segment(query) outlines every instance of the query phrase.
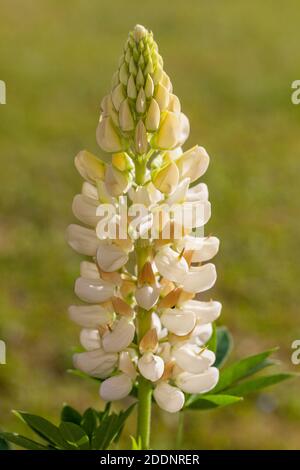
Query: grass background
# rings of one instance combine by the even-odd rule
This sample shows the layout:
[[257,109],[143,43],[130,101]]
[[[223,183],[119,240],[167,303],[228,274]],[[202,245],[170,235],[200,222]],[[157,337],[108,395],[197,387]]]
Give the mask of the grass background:
[[[277,345],[281,348],[277,355],[286,370],[299,371],[290,361],[292,340],[300,338],[299,304],[300,252],[299,247],[300,227],[299,208],[300,143],[299,138],[300,108],[291,104],[291,81],[299,79],[300,9],[298,0],[241,2],[230,0],[194,1],[164,0],[142,1],[26,0],[0,0],[0,78],[7,84],[7,104],[0,107],[0,213],[1,275],[0,292],[0,337],[7,343],[7,365],[0,366],[0,425],[7,430],[25,430],[10,413],[10,408],[23,409],[56,420],[63,401],[83,410],[88,405],[101,406],[95,386],[65,374],[71,363],[71,348],[78,343],[78,330],[67,318],[67,306],[75,300],[72,290],[80,259],[67,246],[64,240],[65,227],[72,221],[71,202],[74,194],[80,190],[81,182],[73,166],[74,155],[83,147],[102,155],[94,140],[101,98],[107,90],[128,32],[138,21],[153,30],[175,89],[191,122],[190,146],[197,143],[205,146],[211,155],[211,165],[205,178],[210,190],[213,212],[208,230],[221,238],[222,246],[216,261],[219,277],[213,296],[224,304],[220,323],[230,326],[236,345],[232,356],[239,357]],[[183,448],[262,448],[299,448],[300,436],[299,381],[295,380],[269,390],[264,394],[224,410],[188,413],[184,435]],[[177,424],[176,417],[154,411],[153,448],[172,448]],[[132,417],[128,431],[134,433],[134,421]],[[129,446],[128,439],[124,438],[121,447]]]

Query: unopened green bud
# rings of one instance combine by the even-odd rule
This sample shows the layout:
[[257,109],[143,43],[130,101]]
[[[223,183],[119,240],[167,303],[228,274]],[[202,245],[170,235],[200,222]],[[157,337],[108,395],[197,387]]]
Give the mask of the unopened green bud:
[[118,85],[119,81],[119,74],[117,70],[113,75],[111,84],[112,88],[114,88]]
[[131,58],[131,52],[129,47],[128,47],[125,54],[125,60],[128,65],[129,65]]
[[117,111],[119,111],[120,106],[122,102],[126,97],[124,87],[120,82],[118,86],[113,89],[112,94],[112,101],[114,106]]
[[146,108],[146,98],[145,93],[143,88],[140,88],[137,98],[136,103],[136,110],[139,114],[143,114],[145,112]]
[[147,131],[153,132],[157,130],[159,126],[160,120],[160,111],[159,106],[155,99],[153,98],[150,103],[150,105],[148,109],[145,121],[145,123]]
[[181,105],[179,99],[176,95],[172,94],[170,94],[169,97],[169,101],[168,110],[176,113],[180,113],[181,111]]
[[148,145],[147,138],[147,134],[145,126],[142,120],[139,120],[139,121],[136,127],[135,134],[135,146],[136,150],[139,154],[143,154],[146,153]]
[[137,68],[135,64],[134,57],[132,56],[130,60],[129,66],[129,70],[130,74],[134,75],[135,77],[137,73]]
[[150,56],[148,60],[145,68],[144,71],[145,74],[153,74],[154,69],[153,64],[151,57]]
[[128,102],[128,98],[121,103],[119,111],[119,120],[120,126],[123,131],[128,132],[132,131],[134,128],[134,122],[130,107]]
[[154,84],[152,79],[150,75],[148,73],[147,75],[145,87],[145,93],[147,98],[151,98],[153,96],[154,90]]
[[161,111],[163,111],[167,109],[169,102],[169,93],[167,89],[162,85],[159,83],[157,86],[156,91],[154,96],[159,106]]
[[141,54],[138,61],[138,65],[142,67],[144,66],[145,62],[143,55]]
[[131,74],[128,81],[127,86],[127,93],[128,97],[132,99],[136,99],[137,95],[137,92],[135,83],[133,75]]
[[173,87],[171,81],[169,77],[164,70],[162,73],[162,78],[161,76],[160,83],[171,93],[172,93]]
[[162,66],[159,64],[158,63],[153,74],[153,80],[155,84],[158,84],[162,76]]
[[143,86],[144,84],[144,78],[143,73],[140,67],[139,67],[136,79],[136,82],[137,86]]
[[127,68],[126,62],[123,62],[123,63],[120,68],[119,73],[119,78],[121,83],[126,86],[128,81],[129,75],[128,70],[128,66]]

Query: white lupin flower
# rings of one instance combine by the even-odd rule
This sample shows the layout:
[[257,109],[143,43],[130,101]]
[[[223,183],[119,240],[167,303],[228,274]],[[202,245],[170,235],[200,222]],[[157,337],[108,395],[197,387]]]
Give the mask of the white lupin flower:
[[66,233],[66,237],[67,241],[72,248],[79,253],[84,255],[91,256],[95,255],[99,244],[99,240],[97,239],[95,231],[76,224],[72,224],[68,226]]
[[189,268],[187,263],[184,257],[180,257],[178,253],[174,250],[173,250],[168,246],[161,249],[156,255],[154,261],[159,272],[162,276],[171,281],[181,283],[185,278]]
[[105,302],[113,296],[115,287],[113,283],[99,279],[99,280],[80,277],[76,280],[75,285],[75,294],[82,300],[90,303]]
[[96,350],[101,348],[101,341],[100,337],[99,330],[95,329],[89,329],[85,328],[81,330],[80,335],[80,342],[83,347],[88,351]]
[[132,381],[128,375],[124,374],[121,374],[114,376],[107,379],[102,382],[99,392],[102,399],[108,401],[113,401],[120,400],[128,396],[132,388]]
[[194,374],[198,374],[203,372],[209,368],[215,361],[215,355],[212,351],[205,349],[201,351],[201,348],[194,344],[187,343],[177,347],[173,348],[172,354],[176,361],[179,367],[186,371]]
[[103,307],[99,305],[90,305],[86,306],[69,306],[69,315],[72,321],[83,327],[88,328],[97,328],[102,325],[105,325],[113,321],[113,312],[107,307]]
[[72,208],[73,213],[78,220],[87,225],[95,227],[100,218],[96,214],[97,207],[99,202],[92,198],[90,198],[81,194],[79,194],[74,197],[73,201]]
[[188,334],[192,331],[195,326],[196,322],[196,318],[195,314],[191,311],[185,311],[180,309],[174,308],[175,309],[170,308],[165,310],[164,311],[161,317],[161,321],[164,326],[171,332],[179,336],[184,336]]
[[184,394],[180,389],[169,384],[165,382],[160,382],[155,388],[153,394],[156,402],[160,408],[171,413],[175,413],[181,410],[184,404],[185,400]]
[[135,292],[135,297],[137,304],[146,310],[150,310],[156,303],[159,297],[159,293],[160,291],[158,287],[154,285],[154,286],[149,285],[145,285],[137,288]]
[[123,316],[121,319],[117,321],[115,325],[113,326],[112,331],[107,331],[102,337],[102,346],[105,352],[119,352],[123,350],[129,346],[133,340],[135,332],[135,327],[133,323]]
[[103,271],[110,272],[116,271],[126,264],[128,260],[128,256],[126,252],[116,245],[114,244],[106,244],[99,247],[97,251],[97,260],[98,264]]
[[209,367],[207,370],[199,374],[194,374],[187,372],[183,372],[177,375],[175,381],[177,386],[183,391],[187,393],[195,394],[200,393],[206,393],[214,388],[218,381],[219,375],[219,370],[214,367]]
[[[218,369],[214,367],[215,354],[206,348],[213,331],[213,322],[220,316],[221,306],[220,302],[195,300],[195,295],[211,288],[216,280],[216,270],[212,263],[203,264],[215,256],[219,248],[219,240],[215,237],[194,237],[193,232],[207,223],[211,215],[207,185],[197,180],[205,173],[210,159],[204,148],[197,145],[185,151],[182,147],[190,132],[189,119],[182,113],[180,101],[173,91],[172,83],[163,68],[163,62],[152,34],[139,24],[129,35],[109,92],[101,101],[101,113],[96,135],[100,148],[113,155],[103,156],[104,162],[88,151],[81,151],[75,158],[75,166],[84,180],[81,193],[75,196],[72,207],[75,217],[88,228],[73,224],[68,227],[66,237],[70,246],[79,253],[92,258],[80,263],[80,276],[75,283],[75,293],[83,301],[91,305],[70,306],[69,317],[81,327],[80,342],[86,351],[74,355],[74,366],[87,374],[104,379],[98,392],[103,399],[109,401],[122,399],[129,395],[134,384],[140,385],[140,376],[151,383],[155,400],[159,407],[171,413],[178,412],[184,405],[185,393],[204,393],[212,389],[218,381]],[[179,222],[171,215],[174,206],[183,210],[184,219]],[[148,212],[136,214],[134,204],[143,204]],[[111,204],[111,214],[107,217],[105,203]],[[128,223],[123,225],[123,211],[127,211]]]
[[192,267],[190,268],[188,273],[186,274],[182,283],[183,289],[188,292],[197,293],[205,291],[211,288],[214,284],[216,280],[216,271],[215,267],[211,262],[202,266]]
[[111,374],[117,364],[118,356],[117,354],[107,353],[101,349],[97,349],[97,350],[74,354],[73,359],[74,367],[94,377],[101,378],[105,378]]
[[147,352],[141,356],[141,357],[138,361],[138,367],[140,372],[144,377],[152,382],[158,381],[162,377],[164,370],[164,362],[162,358],[150,352]]
[[191,311],[195,314],[198,324],[210,323],[216,320],[220,316],[222,306],[219,302],[215,301],[210,301],[206,302],[195,300],[189,300],[184,303],[181,308],[185,311]]

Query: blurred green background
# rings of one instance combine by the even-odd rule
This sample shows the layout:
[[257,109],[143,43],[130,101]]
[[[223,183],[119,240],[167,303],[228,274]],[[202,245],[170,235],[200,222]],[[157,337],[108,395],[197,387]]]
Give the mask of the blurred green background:
[[[56,420],[62,403],[66,402],[82,410],[91,405],[101,407],[96,386],[65,373],[71,365],[72,347],[78,344],[78,328],[67,319],[67,306],[74,301],[73,283],[78,273],[80,258],[69,249],[64,240],[65,227],[72,221],[71,204],[74,194],[80,190],[81,180],[73,166],[73,158],[79,150],[85,148],[102,155],[94,140],[100,101],[107,90],[128,32],[138,21],[153,30],[175,89],[191,122],[190,146],[198,143],[206,147],[212,158],[205,180],[209,186],[214,213],[207,230],[221,238],[221,249],[216,261],[219,279],[212,295],[223,302],[223,313],[220,322],[229,326],[234,336],[235,346],[233,357],[241,357],[279,344],[277,356],[285,368],[299,373],[300,367],[290,364],[291,342],[300,337],[299,302],[300,254],[299,244],[300,234],[300,142],[299,138],[300,108],[291,104],[291,82],[299,78],[300,6],[298,1],[178,1],[154,0],[150,2],[133,1],[35,0],[0,0],[0,78],[7,84],[7,104],[0,107],[1,190],[0,205],[1,294],[0,337],[7,343],[7,365],[0,365],[0,425],[7,430],[25,431],[9,411],[13,408],[22,409]],[[291,449],[300,447],[300,417],[299,380],[292,380],[228,409],[206,412],[192,412],[187,416],[183,447],[199,449],[280,448]],[[152,448],[173,448],[177,422],[175,417],[154,411]],[[120,446],[128,447],[130,439],[125,437]],[[134,416],[127,431],[134,433]]]

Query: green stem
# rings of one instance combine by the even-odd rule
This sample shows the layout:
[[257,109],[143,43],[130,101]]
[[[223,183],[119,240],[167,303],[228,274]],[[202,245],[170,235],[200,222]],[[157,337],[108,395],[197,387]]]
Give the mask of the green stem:
[[135,162],[135,179],[137,184],[139,185],[143,185],[145,181],[146,171],[147,163],[147,159],[148,161],[147,155],[143,155],[143,156],[138,157]]
[[183,434],[184,430],[184,413],[182,410],[178,415],[178,425],[176,437],[176,449],[181,449],[182,445]]

